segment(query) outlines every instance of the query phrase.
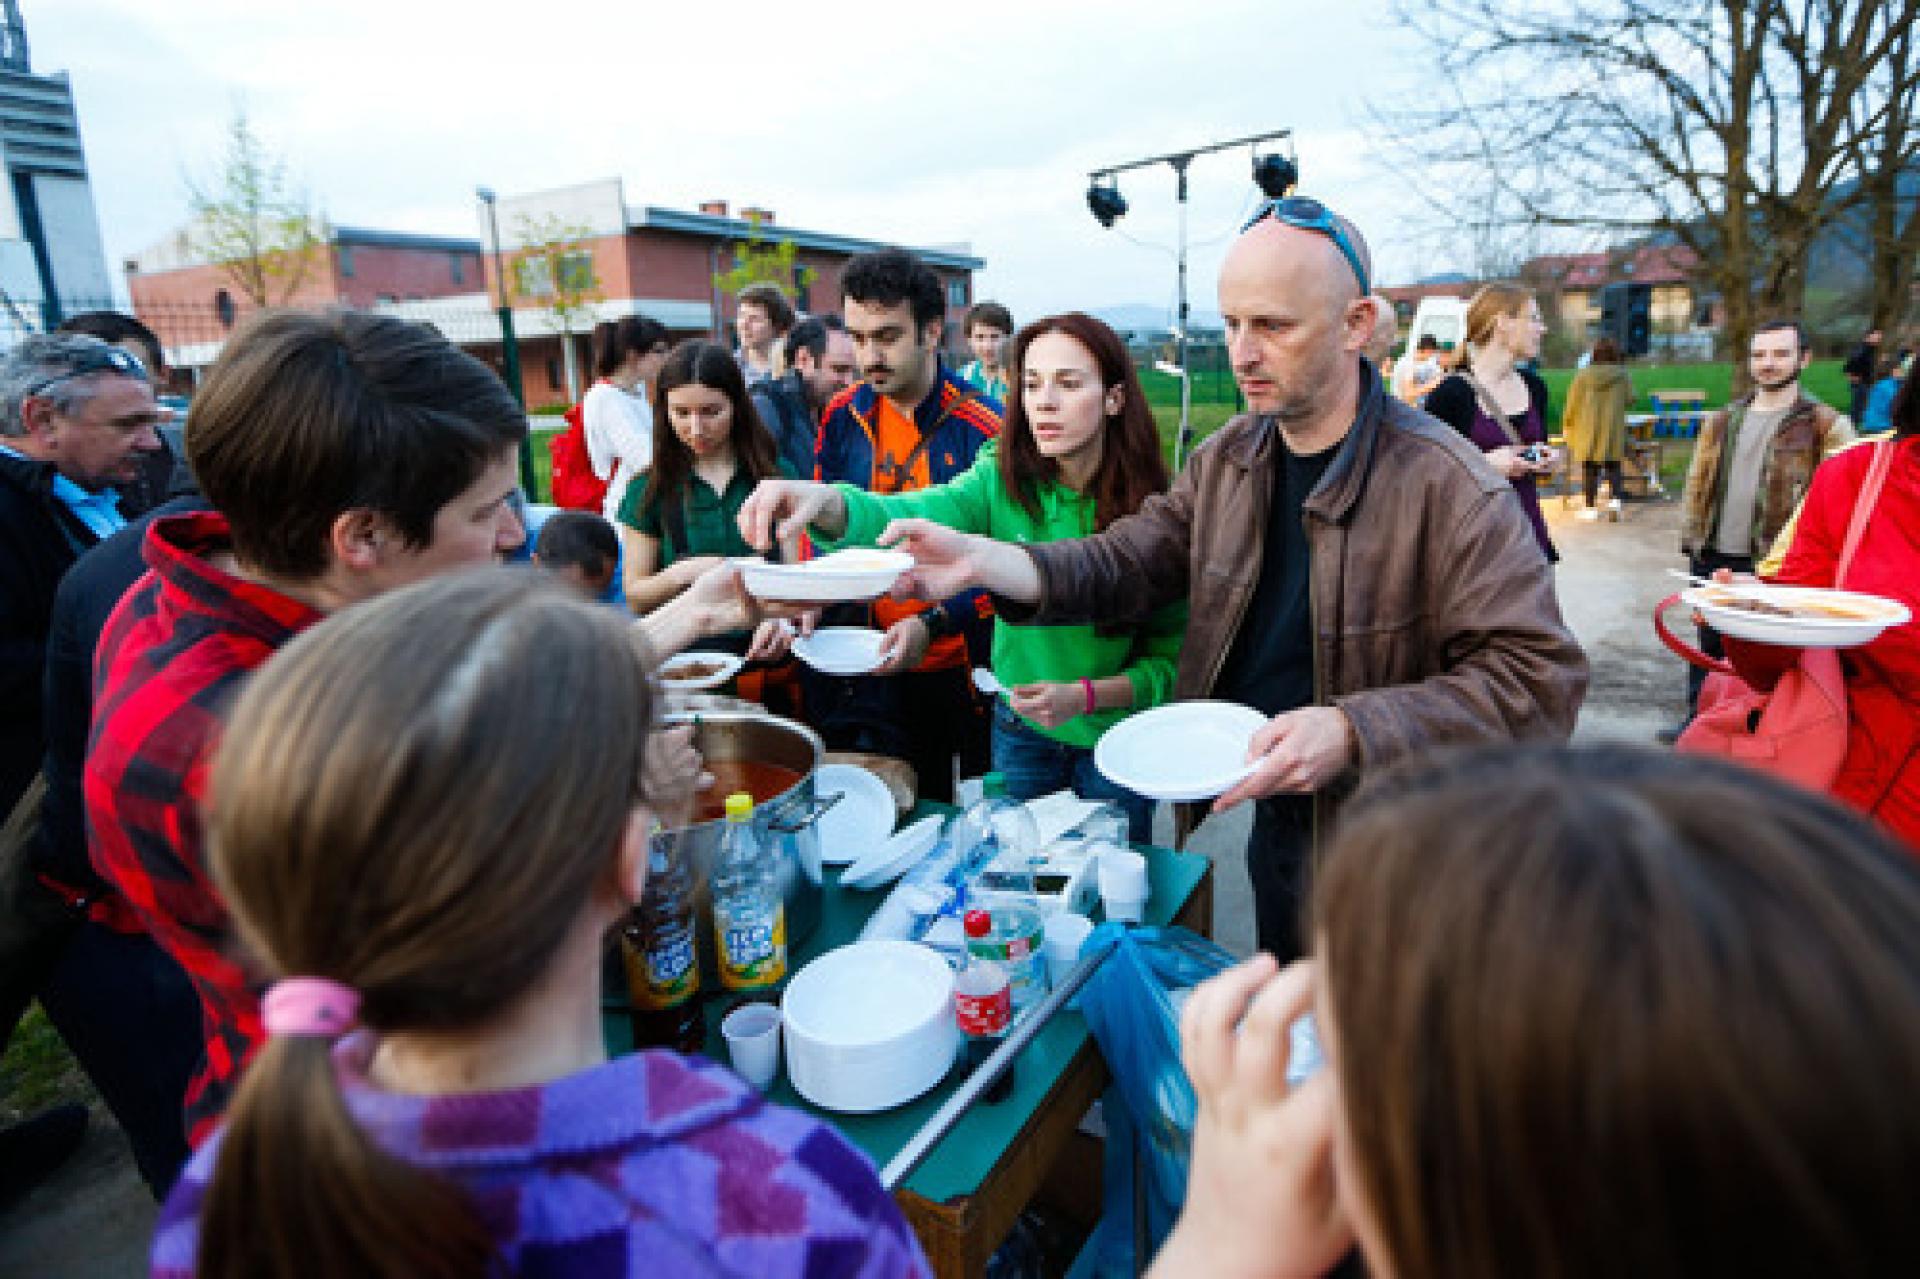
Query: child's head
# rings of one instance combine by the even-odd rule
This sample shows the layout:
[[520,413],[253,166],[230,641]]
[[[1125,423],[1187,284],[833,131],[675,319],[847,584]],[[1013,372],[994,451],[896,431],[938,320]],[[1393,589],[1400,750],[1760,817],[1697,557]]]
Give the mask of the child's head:
[[1449,758],[1385,780],[1351,806],[1316,878],[1312,926],[1320,959],[1319,1016],[1342,1101],[1335,1147],[1341,1198],[1378,1273],[1432,1277],[1510,1275],[1754,1276],[1917,1272],[1910,1173],[1920,1162],[1920,870],[1869,824],[1820,798],[1719,762],[1624,748],[1559,749],[1533,744]]
[[[212,871],[266,980],[321,977],[358,994],[361,1022],[376,1033],[453,1034],[491,1025],[529,997],[563,953],[573,955],[638,893],[647,839],[644,808],[672,786],[643,772],[656,701],[632,626],[536,574],[497,569],[444,577],[335,614],[284,648],[245,688],[215,760],[207,818]],[[346,1112],[322,1037],[274,1035],[260,1049],[232,1106],[203,1222],[201,1274],[372,1273],[479,1273],[488,1238],[453,1190],[374,1151]]]
[[590,599],[598,599],[605,594],[613,582],[620,556],[618,536],[612,526],[601,516],[585,511],[562,511],[549,516],[540,529],[533,556],[534,562],[582,592]]
[[975,359],[987,367],[997,368],[1003,364],[1006,344],[1014,330],[1014,323],[1009,309],[998,302],[984,301],[973,306],[968,312],[965,329],[969,348]]

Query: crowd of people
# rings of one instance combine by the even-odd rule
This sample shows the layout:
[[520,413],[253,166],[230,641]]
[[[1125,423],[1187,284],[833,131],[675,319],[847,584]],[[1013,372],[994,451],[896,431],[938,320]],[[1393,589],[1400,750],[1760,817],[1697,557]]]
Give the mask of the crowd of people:
[[[702,770],[685,732],[660,725],[655,663],[697,642],[747,657],[757,694],[841,747],[906,760],[927,799],[992,766],[1018,799],[1066,788],[1116,804],[1146,842],[1155,808],[1092,766],[1103,731],[1170,700],[1223,699],[1261,712],[1247,775],[1212,807],[1254,806],[1245,858],[1261,955],[1194,994],[1181,1033],[1200,1107],[1186,1207],[1155,1273],[1323,1275],[1346,1263],[1398,1276],[1911,1274],[1920,1256],[1902,1174],[1920,1160],[1904,1097],[1920,1068],[1920,652],[1898,627],[1845,663],[1854,719],[1840,776],[1822,797],[1731,764],[1652,748],[1567,748],[1591,672],[1560,611],[1538,480],[1556,469],[1537,300],[1522,287],[1488,286],[1469,305],[1463,351],[1414,350],[1384,379],[1394,326],[1360,228],[1311,198],[1264,201],[1224,258],[1218,299],[1244,412],[1169,474],[1143,386],[1120,336],[1079,311],[1018,325],[994,302],[967,313],[965,367],[946,359],[946,295],[933,271],[898,249],[853,258],[836,315],[803,316],[771,285],[741,293],[734,349],[632,315],[600,325],[581,423],[604,500],[528,524],[515,463],[528,421],[491,370],[424,327],[361,313],[270,312],[236,330],[175,435],[153,396],[165,369],[152,336],[94,317],[0,359],[0,680],[21,710],[0,733],[3,1026],[37,997],[123,1128],[161,1212],[155,1275],[919,1274],[927,1261],[868,1160],[824,1122],[769,1104],[719,1066],[657,1050],[608,1060],[598,991],[606,933],[642,895],[652,830],[682,824]],[[1806,333],[1788,320],[1761,325],[1747,358],[1753,393],[1707,418],[1685,488],[1683,542],[1694,569],[1864,590],[1920,605],[1920,397],[1896,377],[1883,440],[1850,451],[1852,420],[1805,394]],[[748,597],[734,559],[897,545],[915,560],[892,597],[817,614]],[[1619,508],[1629,383],[1619,350],[1602,341],[1569,392],[1563,427],[1592,518]],[[883,633],[875,672],[831,677],[792,662],[794,634],[831,622]],[[68,1111],[0,1131],[0,1191],[15,1193],[76,1134]],[[1328,1066],[1290,1088],[1288,1027],[1313,1012]],[[1703,634],[1757,688],[1777,680],[1780,653]]]

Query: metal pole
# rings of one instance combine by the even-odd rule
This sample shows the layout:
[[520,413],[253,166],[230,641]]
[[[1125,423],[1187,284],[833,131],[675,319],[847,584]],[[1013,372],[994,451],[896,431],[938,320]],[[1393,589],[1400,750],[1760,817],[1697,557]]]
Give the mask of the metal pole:
[[[526,403],[517,340],[515,333],[497,221],[497,196],[490,188],[482,187],[475,192],[487,208],[491,251],[495,267],[497,315],[502,339],[502,379],[523,411]],[[520,484],[530,501],[538,500],[537,483],[530,433],[522,437],[519,452]]]
[[1023,1049],[1085,984],[1112,948],[1108,946],[1092,954],[1083,954],[1072,970],[1029,1015],[1020,1020],[997,1049],[976,1070],[881,1171],[881,1182],[889,1194],[903,1184],[954,1126],[968,1113],[980,1096],[996,1082]]
[[1187,220],[1188,216],[1188,167],[1191,157],[1182,156],[1171,162],[1177,176],[1178,246],[1177,360],[1180,372],[1181,412],[1174,459],[1174,469],[1178,471],[1192,442],[1192,430],[1190,414],[1191,380],[1188,364],[1189,347],[1188,252]]

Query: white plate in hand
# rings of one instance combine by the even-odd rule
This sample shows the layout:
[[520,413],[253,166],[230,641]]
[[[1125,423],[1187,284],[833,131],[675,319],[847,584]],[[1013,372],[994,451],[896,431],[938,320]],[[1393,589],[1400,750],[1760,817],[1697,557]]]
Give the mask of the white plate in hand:
[[880,776],[853,764],[824,764],[814,773],[814,791],[817,800],[836,793],[845,796],[821,817],[818,824],[821,860],[828,865],[845,865],[879,848],[893,831],[896,812],[892,793]]
[[869,673],[880,665],[884,633],[876,629],[857,627],[821,627],[811,635],[796,638],[791,646],[793,654],[818,671],[829,675],[851,676]]
[[1246,757],[1252,737],[1268,720],[1253,708],[1220,701],[1177,702],[1127,717],[1104,734],[1095,745],[1095,764],[1109,779],[1151,799],[1179,802],[1214,798],[1229,789],[1253,771]]
[[[1744,583],[1697,587],[1682,593],[1682,601],[1694,607],[1712,628],[1750,642],[1808,648],[1850,648],[1870,643],[1886,630],[1912,621],[1911,610],[1899,601],[1863,593],[1812,587]],[[1795,610],[1790,616],[1740,606],[1737,601],[1749,601],[1766,607]]]
[[878,888],[898,878],[926,857],[937,844],[946,819],[936,814],[923,819],[899,831],[870,853],[864,855],[846,869],[840,881],[843,886],[865,889]]
[[738,561],[745,590],[758,598],[786,602],[843,602],[873,599],[888,592],[903,573],[915,566],[912,556],[904,552],[878,549],[844,549],[797,564],[778,564],[756,559]]

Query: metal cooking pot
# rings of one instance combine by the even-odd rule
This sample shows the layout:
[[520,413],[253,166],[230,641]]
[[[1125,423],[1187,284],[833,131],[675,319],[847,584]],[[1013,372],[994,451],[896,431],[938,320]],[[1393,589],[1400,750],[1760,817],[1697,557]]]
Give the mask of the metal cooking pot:
[[[755,826],[767,856],[773,859],[784,902],[786,937],[789,953],[811,936],[820,922],[822,865],[816,821],[833,803],[815,800],[814,781],[824,753],[823,742],[809,727],[783,718],[748,712],[702,712],[667,716],[667,724],[690,723],[694,726],[693,745],[708,765],[739,761],[768,764],[796,771],[800,781],[774,796],[756,796]],[[655,840],[671,842],[670,855],[687,858],[691,868],[703,992],[720,991],[709,887],[711,873],[720,856],[726,822],[718,818],[655,834]]]

